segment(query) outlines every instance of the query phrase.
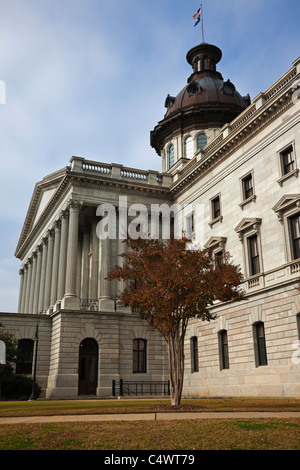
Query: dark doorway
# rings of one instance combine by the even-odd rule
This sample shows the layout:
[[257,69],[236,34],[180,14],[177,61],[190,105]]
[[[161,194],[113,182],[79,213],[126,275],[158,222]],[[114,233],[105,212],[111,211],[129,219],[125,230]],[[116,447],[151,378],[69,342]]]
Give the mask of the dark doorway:
[[98,344],[94,339],[90,338],[86,338],[81,342],[79,352],[79,374],[78,395],[96,395],[97,382],[98,374]]

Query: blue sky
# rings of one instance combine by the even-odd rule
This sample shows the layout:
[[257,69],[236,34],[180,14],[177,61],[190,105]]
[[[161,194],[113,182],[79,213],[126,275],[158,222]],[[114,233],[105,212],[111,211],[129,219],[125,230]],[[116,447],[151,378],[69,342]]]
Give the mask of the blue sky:
[[[113,162],[144,169],[160,169],[160,159],[150,147],[150,131],[165,114],[164,101],[168,93],[175,96],[185,85],[191,70],[185,59],[187,50],[202,42],[201,26],[194,27],[193,15],[201,3],[193,0],[0,0],[0,80],[6,83],[6,104],[0,104],[0,163],[0,312],[14,312],[17,308],[20,261],[14,258],[15,249],[33,191],[35,183],[48,174],[68,165],[72,155],[104,162]],[[205,42],[217,45],[224,53],[218,68],[225,80],[230,79],[242,95],[249,93],[252,98],[269,87],[288,70],[299,55],[299,30],[300,0],[208,0],[203,2]]]

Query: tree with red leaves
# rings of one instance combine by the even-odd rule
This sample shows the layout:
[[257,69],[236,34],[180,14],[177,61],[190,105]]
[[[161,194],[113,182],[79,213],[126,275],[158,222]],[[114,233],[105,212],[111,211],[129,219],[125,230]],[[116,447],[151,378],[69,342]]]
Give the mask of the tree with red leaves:
[[230,262],[228,253],[223,255],[222,262],[216,265],[210,250],[204,249],[198,249],[190,245],[186,238],[163,241],[149,239],[130,240],[131,250],[123,255],[123,264],[114,267],[109,274],[108,279],[127,280],[129,285],[120,296],[120,300],[123,305],[131,308],[162,334],[167,343],[169,363],[171,405],[180,405],[183,385],[184,369],[184,340],[188,324],[190,319],[197,318],[203,321],[209,321],[214,318],[210,308],[216,301],[238,301],[243,299],[243,293],[240,288],[243,278],[239,268]]

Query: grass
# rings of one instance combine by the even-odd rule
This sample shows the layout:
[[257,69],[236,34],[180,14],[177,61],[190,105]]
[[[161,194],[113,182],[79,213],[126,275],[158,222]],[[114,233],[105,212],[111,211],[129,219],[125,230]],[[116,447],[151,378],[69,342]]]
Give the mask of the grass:
[[264,419],[256,420],[252,419],[244,421],[236,420],[215,420],[156,421],[144,422],[140,421],[132,422],[89,422],[68,424],[62,423],[52,424],[0,425],[0,450],[154,450],[184,450],[188,451],[197,450],[300,450],[300,419],[278,420],[270,420]]
[[[56,401],[39,400],[32,402],[0,402],[0,417],[18,416],[95,414],[120,413],[120,421],[59,423],[51,424],[0,424],[0,450],[142,450],[184,450],[188,451],[199,450],[300,450],[300,418],[278,419],[271,418],[247,419],[204,419],[192,419],[171,421],[122,421],[122,413],[168,412],[172,410],[167,399],[139,399],[135,400],[126,399],[122,400],[64,400]],[[176,410],[179,414],[183,411],[300,411],[300,399],[231,399],[208,399],[182,400],[181,406]]]
[[[4,401],[0,402],[0,417],[51,415],[101,414],[163,412],[175,411],[170,406],[170,399],[126,399],[118,400],[114,400],[49,400],[25,401]],[[186,411],[202,411],[206,412],[213,411],[217,412],[226,411],[300,411],[300,399],[288,398],[279,399],[265,398],[230,398],[219,399],[182,399],[180,407],[175,410],[179,412]]]

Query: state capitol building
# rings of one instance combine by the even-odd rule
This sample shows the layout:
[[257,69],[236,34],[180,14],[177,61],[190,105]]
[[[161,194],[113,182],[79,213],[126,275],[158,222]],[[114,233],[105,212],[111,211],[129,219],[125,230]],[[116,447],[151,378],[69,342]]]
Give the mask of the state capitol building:
[[[36,184],[14,255],[20,260],[20,289],[17,313],[0,313],[0,320],[18,341],[19,351],[16,367],[16,374],[33,374],[36,324],[38,327],[38,343],[36,377],[44,398],[109,397],[119,393],[119,384],[135,384],[136,394],[152,392],[151,385],[159,388],[154,392],[160,394],[169,377],[165,340],[134,312],[122,306],[117,298],[124,284],[105,280],[107,275],[128,247],[119,237],[102,239],[97,236],[97,209],[100,204],[108,204],[116,209],[116,225],[120,224],[120,198],[126,198],[128,207],[138,203],[150,209],[152,205],[189,206],[192,212],[183,219],[184,228],[192,233],[193,241],[201,246],[210,248],[217,261],[224,250],[231,254],[234,264],[240,265],[244,276],[245,299],[241,302],[217,303],[211,308],[217,318],[210,322],[190,320],[185,342],[185,374],[183,397],[297,397],[300,389],[300,297],[298,287],[300,275],[300,108],[298,99],[300,79],[300,57],[294,61],[289,70],[265,91],[253,98],[239,95],[238,85],[224,79],[219,69],[223,52],[214,45],[202,43],[188,51],[186,58],[191,70],[184,88],[175,96],[167,95],[165,102],[165,114],[150,133],[150,143],[161,159],[161,172],[136,169],[73,156],[66,167],[46,176]],[[196,206],[204,208],[200,218]]]

